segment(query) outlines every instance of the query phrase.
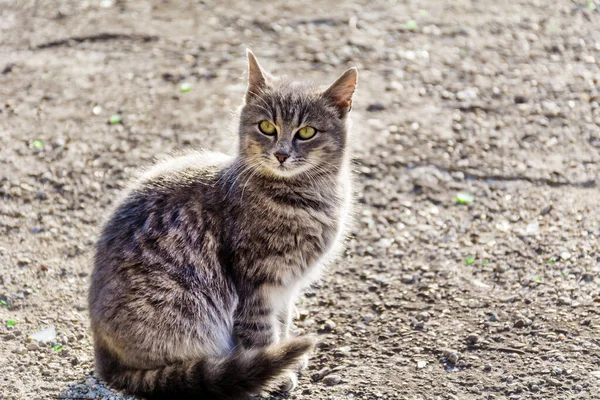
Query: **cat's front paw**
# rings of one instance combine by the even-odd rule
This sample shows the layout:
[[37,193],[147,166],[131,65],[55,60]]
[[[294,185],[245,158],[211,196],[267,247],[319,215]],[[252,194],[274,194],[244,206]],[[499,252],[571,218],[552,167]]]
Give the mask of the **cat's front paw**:
[[277,392],[284,393],[293,391],[298,385],[298,374],[294,372],[289,372],[284,375],[280,384],[278,385]]

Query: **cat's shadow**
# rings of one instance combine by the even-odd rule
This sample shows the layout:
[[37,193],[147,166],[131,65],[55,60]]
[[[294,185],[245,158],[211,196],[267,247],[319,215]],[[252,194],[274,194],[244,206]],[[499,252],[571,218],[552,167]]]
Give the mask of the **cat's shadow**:
[[[141,400],[137,398],[125,395],[121,392],[112,389],[95,378],[92,374],[88,374],[83,380],[70,384],[62,391],[57,395],[52,399],[63,400]],[[281,400],[289,398],[290,394],[282,394],[280,395],[270,395],[256,396],[255,400]]]

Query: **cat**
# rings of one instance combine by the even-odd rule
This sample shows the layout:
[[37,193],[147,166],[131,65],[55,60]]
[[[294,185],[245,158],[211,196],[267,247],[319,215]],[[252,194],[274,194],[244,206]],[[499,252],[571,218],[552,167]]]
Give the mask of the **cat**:
[[357,68],[349,69],[325,90],[270,75],[263,70],[252,52],[248,51],[248,86],[239,119],[239,150],[233,158],[219,153],[199,152],[172,158],[149,169],[131,186],[106,224],[96,245],[89,297],[90,320],[94,339],[96,375],[111,386],[150,399],[245,399],[278,383],[290,390],[296,383],[295,371],[313,349],[313,338],[290,335],[295,303],[301,291],[317,279],[324,264],[340,251],[351,206],[348,118],[357,81]]

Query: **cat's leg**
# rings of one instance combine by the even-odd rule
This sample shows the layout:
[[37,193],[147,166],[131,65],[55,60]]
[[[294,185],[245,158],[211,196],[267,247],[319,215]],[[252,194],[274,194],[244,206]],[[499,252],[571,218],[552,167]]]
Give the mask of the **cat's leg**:
[[270,300],[269,294],[264,290],[258,288],[253,291],[240,298],[234,322],[234,327],[235,333],[239,341],[247,348],[258,347],[264,347],[278,342],[280,337],[280,328],[276,312],[274,310]]
[[280,332],[280,336],[282,340],[284,340],[290,337],[292,325],[297,312],[294,301],[290,301],[287,305],[284,306],[282,311],[280,311],[279,316],[279,322],[281,327]]
[[[288,338],[290,334],[290,327],[293,320],[294,304],[290,297],[284,295],[280,288],[264,286],[241,298],[238,307],[234,323],[236,336],[242,345],[248,348],[257,347],[264,347]],[[298,384],[298,374],[290,371],[279,385],[279,391],[286,392],[293,390]],[[281,304],[282,300],[286,303]]]
[[[297,294],[293,293],[288,300],[279,313],[279,321],[281,325],[281,331],[280,336],[282,340],[286,340],[291,336],[291,332],[294,321],[298,316],[298,311],[296,305],[298,298]],[[287,375],[287,379],[280,385],[280,390],[287,392],[294,390],[297,387],[299,376],[304,369],[308,366],[308,355],[306,355],[302,358],[301,362],[296,371],[290,371]]]

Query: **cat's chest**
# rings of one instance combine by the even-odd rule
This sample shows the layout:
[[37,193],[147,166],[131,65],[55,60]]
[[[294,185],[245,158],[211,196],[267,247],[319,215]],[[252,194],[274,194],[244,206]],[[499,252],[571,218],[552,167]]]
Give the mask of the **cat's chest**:
[[317,208],[301,207],[282,209],[283,208],[272,209],[259,220],[253,233],[267,243],[278,249],[279,245],[289,247],[289,251],[299,251],[305,253],[325,251],[334,239],[339,226],[339,210],[332,206]]
[[318,204],[304,205],[271,201],[262,203],[263,208],[255,207],[249,207],[242,217],[238,228],[236,244],[240,262],[258,266],[262,269],[280,268],[298,276],[307,271],[335,244],[341,229],[341,210],[336,202],[322,202]]

